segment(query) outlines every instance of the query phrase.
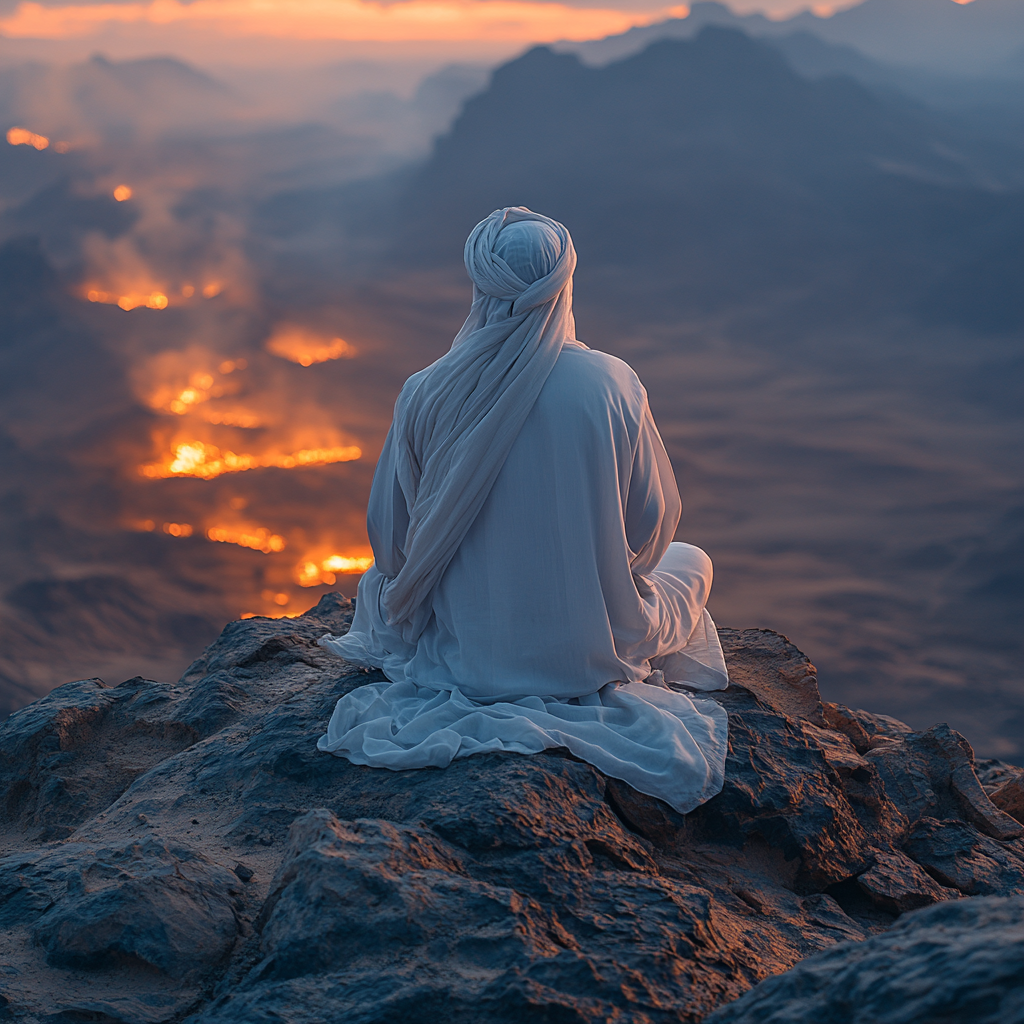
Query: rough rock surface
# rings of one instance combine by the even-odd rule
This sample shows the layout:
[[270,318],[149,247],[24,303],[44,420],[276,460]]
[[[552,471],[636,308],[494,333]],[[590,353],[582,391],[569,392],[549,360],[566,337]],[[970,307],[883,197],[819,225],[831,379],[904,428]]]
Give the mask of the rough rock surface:
[[904,917],[888,931],[860,943],[843,943],[808,959],[786,973],[763,982],[745,996],[705,1018],[705,1024],[940,1024],[1016,1024],[1024,1019],[1024,897],[975,899],[943,904]]
[[[724,792],[686,817],[558,750],[530,757],[488,754],[458,761],[447,769],[392,772],[355,766],[315,749],[338,696],[381,676],[347,665],[315,645],[321,633],[346,629],[352,605],[330,594],[304,617],[234,621],[174,686],[137,678],[112,687],[97,679],[69,683],[0,724],[0,1018],[42,1024],[65,1022],[365,1022],[696,1022],[764,980],[827,950],[871,950],[862,940],[944,908],[990,904],[960,897],[1024,895],[1024,827],[987,797],[1018,777],[1018,769],[986,761],[978,778],[970,745],[944,725],[916,734],[900,722],[821,702],[811,663],[785,638],[766,630],[721,631],[733,684],[717,697],[730,714],[730,748]],[[976,924],[1002,936],[1006,918],[978,912]]]

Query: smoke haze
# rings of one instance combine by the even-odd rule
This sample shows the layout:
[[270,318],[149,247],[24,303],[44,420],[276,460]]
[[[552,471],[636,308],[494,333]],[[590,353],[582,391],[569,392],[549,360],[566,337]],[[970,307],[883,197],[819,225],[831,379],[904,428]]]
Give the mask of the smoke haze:
[[64,58],[63,43],[0,44],[0,113],[13,133],[0,148],[0,491],[0,703],[9,711],[73,677],[176,676],[232,616],[297,614],[330,588],[351,594],[370,554],[363,519],[372,470],[402,381],[446,350],[469,306],[461,246],[471,226],[498,205],[525,204],[567,223],[580,255],[575,292],[580,339],[629,360],[644,381],[679,478],[685,509],[679,537],[706,547],[717,565],[711,612],[722,625],[770,627],[788,633],[819,665],[823,695],[925,725],[948,719],[987,756],[1020,757],[1024,724],[1020,623],[1024,552],[1024,496],[1020,472],[1024,158],[1024,34],[1004,0],[975,0],[961,62],[949,61],[948,0],[918,6],[936,13],[897,62],[890,51],[906,0],[873,0],[833,18],[739,19],[717,4],[695,4],[691,15],[604,41],[530,50],[498,66],[492,45],[295,62],[290,51],[265,68],[224,60],[195,65],[168,56]]

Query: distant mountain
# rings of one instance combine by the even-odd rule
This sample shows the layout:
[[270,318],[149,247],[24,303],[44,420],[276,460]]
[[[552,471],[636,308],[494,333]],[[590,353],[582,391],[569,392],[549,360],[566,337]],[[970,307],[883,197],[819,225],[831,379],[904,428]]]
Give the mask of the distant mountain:
[[595,41],[560,44],[558,50],[577,52],[586,63],[603,64],[635,53],[659,38],[690,38],[709,25],[738,28],[753,36],[777,37],[805,30],[830,43],[854,47],[867,56],[899,66],[927,69],[937,73],[990,77],[1008,77],[1020,75],[1020,53],[1024,43],[1024,4],[1017,0],[974,0],[966,5],[947,0],[869,0],[825,18],[806,11],[784,20],[771,20],[760,14],[737,15],[722,3],[701,0],[691,5],[689,17],[632,29],[621,35]]
[[153,136],[169,130],[196,129],[237,115],[241,103],[224,84],[185,63],[170,57],[157,57],[115,62],[96,54],[89,60],[67,66],[34,64],[9,67],[0,72],[0,116],[44,134],[76,143],[95,142],[97,136],[124,141]]
[[585,259],[609,268],[643,294],[679,310],[728,308],[784,293],[831,316],[926,315],[937,301],[952,319],[986,330],[1008,330],[1024,323],[1017,289],[997,285],[974,291],[988,273],[1007,283],[1024,260],[1024,194],[949,125],[900,99],[887,100],[842,77],[811,81],[796,74],[774,48],[735,31],[709,27],[693,40],[664,40],[625,60],[601,68],[585,67],[576,56],[538,48],[497,70],[487,92],[469,100],[450,134],[439,140],[432,158],[415,177],[401,208],[402,237],[398,249],[408,259],[431,262],[461,251],[461,241],[476,220],[501,205],[523,204],[561,218],[572,228]]

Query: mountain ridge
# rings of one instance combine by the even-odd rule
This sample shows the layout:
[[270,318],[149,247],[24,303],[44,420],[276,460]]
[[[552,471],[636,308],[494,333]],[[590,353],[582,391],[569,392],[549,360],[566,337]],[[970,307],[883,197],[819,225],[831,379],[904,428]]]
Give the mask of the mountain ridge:
[[578,52],[591,63],[605,63],[635,52],[657,38],[688,38],[710,25],[736,28],[755,36],[775,37],[805,30],[830,43],[854,47],[867,56],[890,64],[964,75],[992,74],[1013,77],[1024,34],[1024,8],[1013,0],[977,0],[965,5],[946,0],[867,0],[824,17],[805,10],[783,19],[771,19],[760,13],[736,14],[727,5],[709,0],[699,0],[691,5],[688,16],[630,29],[623,34],[593,41],[557,43],[556,48]]
[[[1020,215],[1019,185],[974,159],[970,144],[933,115],[877,96],[847,78],[809,81],[796,74],[773,48],[734,30],[708,27],[690,41],[662,40],[633,56],[601,68],[586,67],[574,56],[539,47],[495,71],[488,89],[467,101],[461,114],[417,174],[400,209],[403,230],[394,257],[438,260],[440,252],[454,253],[482,209],[521,204],[544,210],[572,225],[590,259],[614,263],[618,273],[681,283],[686,302],[701,304],[717,287],[719,303],[737,299],[727,282],[741,280],[747,293],[802,278],[843,292],[846,279],[881,297],[902,277],[900,296],[916,292],[920,303],[938,286],[929,263],[955,279],[957,265],[982,258],[991,238],[1010,239]],[[835,309],[864,300],[847,289]],[[1009,327],[1019,315],[1007,295]],[[605,209],[601,196],[616,196],[614,209]],[[889,283],[880,273],[876,254],[882,254]],[[1024,258],[1010,241],[1012,259]]]

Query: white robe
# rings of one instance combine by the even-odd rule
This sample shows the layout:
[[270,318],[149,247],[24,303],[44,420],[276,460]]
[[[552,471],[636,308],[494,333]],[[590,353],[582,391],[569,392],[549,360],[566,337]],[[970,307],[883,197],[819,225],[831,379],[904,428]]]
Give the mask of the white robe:
[[[721,791],[727,747],[727,715],[717,702],[668,689],[664,682],[682,684],[693,691],[721,689],[729,682],[714,624],[704,607],[711,584],[711,562],[699,548],[671,542],[681,510],[672,469],[638,378],[622,360],[566,341],[475,520],[431,593],[429,618],[411,643],[385,621],[381,600],[389,581],[373,566],[360,581],[356,615],[349,635],[323,638],[320,644],[354,664],[381,667],[390,682],[365,685],[340,699],[318,747],[357,763],[397,769],[447,765],[453,758],[493,749],[529,753],[562,746],[607,773],[686,812]],[[374,549],[399,550],[408,516],[391,443],[383,450],[370,502]]]

